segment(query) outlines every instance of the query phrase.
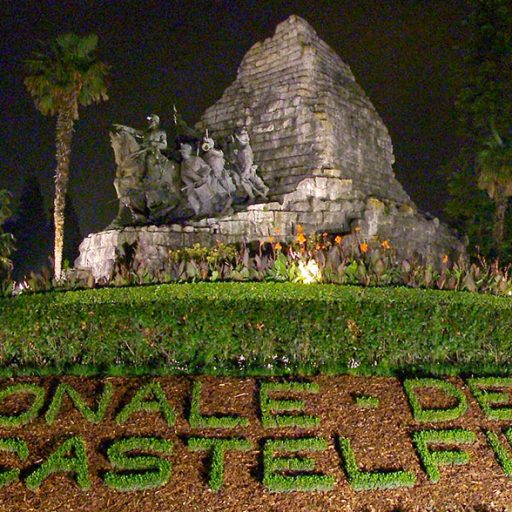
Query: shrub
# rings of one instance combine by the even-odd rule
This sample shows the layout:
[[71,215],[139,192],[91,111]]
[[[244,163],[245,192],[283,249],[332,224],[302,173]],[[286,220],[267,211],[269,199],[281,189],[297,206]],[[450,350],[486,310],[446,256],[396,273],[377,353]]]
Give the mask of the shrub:
[[[463,415],[467,409],[467,403],[465,395],[450,382],[429,378],[423,378],[419,379],[406,379],[403,384],[405,392],[412,410],[414,419],[419,422],[437,422],[448,421],[456,419]],[[438,389],[456,398],[458,405],[445,409],[425,409],[415,393],[415,389],[425,387]]]
[[158,382],[152,382],[141,387],[130,401],[130,402],[123,407],[116,417],[116,422],[120,424],[124,423],[131,415],[137,412],[160,412],[168,425],[173,427],[175,420],[175,415],[173,410],[169,404],[166,396],[161,386]]
[[[25,461],[29,455],[29,451],[27,443],[23,440],[12,438],[8,438],[6,439],[0,439],[0,451],[5,451],[15,453],[19,457],[21,461]],[[1,488],[19,479],[20,469],[11,469],[9,470],[0,470],[0,488]]]
[[223,485],[224,477],[224,460],[226,451],[231,450],[247,451],[252,449],[252,443],[246,439],[202,438],[193,437],[188,440],[188,448],[192,451],[200,451],[211,450],[211,461],[209,483],[210,488],[215,491],[219,491]]
[[85,441],[82,437],[76,436],[68,439],[43,462],[40,466],[27,477],[26,482],[27,487],[31,490],[37,489],[48,476],[57,472],[72,472],[76,474],[76,482],[81,490],[86,490],[90,488],[91,484],[91,480],[89,474],[88,461]]
[[[170,282],[186,282],[230,280],[237,281],[261,281],[266,280],[308,283],[329,283],[370,286],[403,286],[466,291],[505,295],[512,293],[512,280],[510,276],[510,266],[500,266],[498,259],[490,263],[480,256],[476,262],[471,263],[462,257],[455,261],[446,254],[440,254],[427,263],[420,258],[400,260],[389,240],[363,240],[357,231],[343,237],[326,234],[307,236],[300,230],[296,241],[276,242],[272,236],[267,242],[263,241],[237,245],[226,245],[219,242],[213,247],[203,247],[199,244],[186,248],[171,251],[167,260],[163,262],[163,270],[156,271],[124,255],[116,261],[112,278],[101,284],[118,286]],[[60,286],[66,289],[95,286],[94,280],[71,277]],[[45,289],[44,280],[35,280],[30,283],[30,291]]]
[[264,470],[263,485],[273,492],[308,491],[327,491],[333,488],[335,481],[333,477],[321,474],[306,474],[284,475],[276,472],[301,471],[313,471],[315,467],[315,461],[309,458],[291,457],[276,457],[274,452],[308,452],[325,451],[328,447],[327,442],[321,438],[307,438],[293,439],[281,439],[267,440],[264,445],[263,452],[263,466]]
[[103,390],[99,399],[96,412],[86,404],[82,396],[71,386],[64,383],[60,383],[57,388],[45,416],[46,421],[50,426],[54,422],[61,408],[62,400],[66,394],[73,404],[86,420],[92,423],[99,423],[105,416],[108,407],[111,401],[113,393],[113,388],[112,384],[107,382],[104,386]]
[[170,454],[172,449],[172,444],[167,440],[151,437],[130,437],[114,441],[107,450],[107,456],[113,468],[124,471],[120,472],[107,471],[104,475],[103,479],[106,485],[119,491],[135,491],[158,488],[166,484],[170,478],[171,470],[171,463],[161,457],[154,455],[133,454],[129,457],[127,453],[132,452],[149,451]]
[[510,401],[510,394],[498,391],[491,391],[481,388],[512,388],[512,378],[488,377],[484,378],[471,378],[467,380],[468,385],[475,398],[482,409],[486,417],[493,420],[512,420],[512,407],[491,407],[494,405],[503,404]]
[[34,401],[27,411],[14,415],[0,415],[0,427],[17,427],[28,423],[37,417],[44,404],[45,396],[45,392],[44,388],[33,384],[23,383],[11,385],[0,391],[0,403],[7,397],[11,395],[22,394],[30,394],[34,395]]
[[267,375],[305,375],[319,373],[387,375],[400,373],[441,375],[450,373],[509,374],[512,367],[512,301],[508,298],[465,293],[397,288],[368,288],[328,285],[303,285],[288,283],[198,283],[25,295],[0,300],[0,368],[4,375],[49,374],[152,375],[156,374]]
[[371,396],[363,395],[359,395],[355,397],[355,402],[357,407],[365,409],[374,409],[379,407],[380,402],[379,398]]
[[347,438],[340,437],[339,442],[340,450],[343,458],[344,468],[349,482],[352,488],[356,490],[363,490],[386,489],[405,487],[410,487],[414,485],[416,481],[416,477],[414,473],[402,470],[394,471],[383,471],[381,470],[373,472],[363,471],[359,469],[354,453],[351,447],[350,440]]
[[190,426],[193,428],[214,429],[231,429],[239,426],[246,427],[249,423],[247,418],[243,418],[236,416],[205,416],[201,414],[200,409],[202,383],[196,380],[193,384],[192,395],[189,419]]
[[473,443],[476,438],[475,433],[464,429],[454,429],[452,430],[426,430],[413,432],[412,436],[414,444],[422,465],[430,480],[435,483],[439,481],[440,477],[439,466],[451,464],[461,465],[469,462],[469,453],[459,450],[441,450],[431,451],[428,444],[454,444]]
[[319,418],[314,416],[302,414],[298,415],[278,414],[285,411],[303,411],[305,407],[304,401],[295,399],[273,399],[269,397],[270,393],[319,393],[319,386],[315,383],[283,382],[261,382],[260,397],[261,419],[264,428],[284,428],[288,427],[309,428],[318,426],[320,422]]
[[[488,443],[495,455],[497,461],[507,476],[512,477],[512,458],[510,455],[510,450],[507,450],[500,441],[496,433],[490,431],[486,431],[486,435]],[[505,435],[509,444],[512,445],[512,428],[505,429]]]

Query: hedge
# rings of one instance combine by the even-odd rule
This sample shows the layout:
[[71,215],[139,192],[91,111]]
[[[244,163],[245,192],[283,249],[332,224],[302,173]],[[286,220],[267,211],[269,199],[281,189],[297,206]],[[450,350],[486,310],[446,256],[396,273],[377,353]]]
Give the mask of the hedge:
[[225,452],[234,450],[243,451],[247,451],[251,450],[253,446],[252,442],[246,439],[209,438],[201,437],[193,437],[188,440],[188,448],[192,451],[211,451],[211,460],[209,481],[209,485],[212,490],[219,491],[223,485],[224,477],[224,468]]
[[412,487],[416,482],[416,478],[415,474],[409,471],[401,470],[379,470],[371,472],[360,470],[353,450],[349,438],[339,437],[339,445],[343,460],[344,469],[351,487],[356,490],[366,490],[389,489],[404,487]]
[[[261,382],[260,395],[261,418],[264,428],[287,428],[291,427],[308,429],[317,427],[320,422],[320,418],[310,415],[304,414],[305,404],[304,400],[286,398],[277,399],[269,397],[271,393],[319,393],[319,384],[306,382],[302,383],[298,382]],[[286,411],[293,411],[300,414],[281,414]]]
[[[335,481],[334,477],[323,474],[315,473],[305,474],[301,472],[311,472],[315,470],[315,460],[311,458],[293,456],[289,455],[294,452],[319,452],[328,450],[327,440],[317,437],[297,438],[266,439],[263,449],[263,485],[272,492],[313,491],[329,491],[334,487]],[[287,452],[288,456],[278,456],[275,452]],[[281,474],[291,472],[300,472],[296,474]]]
[[[443,422],[457,419],[467,411],[467,401],[464,393],[457,388],[452,383],[436,379],[423,378],[421,379],[406,379],[403,384],[415,421],[420,422]],[[457,404],[446,408],[442,408],[428,409],[424,408],[415,392],[416,388],[425,388],[436,389],[443,392],[452,398],[456,398]]]
[[42,484],[45,479],[55,472],[72,472],[75,476],[76,482],[80,489],[84,490],[88,490],[91,486],[85,440],[80,436],[75,436],[68,439],[63,443],[34,471],[28,476],[25,483],[30,490],[35,490]]
[[117,375],[193,373],[219,375],[275,375],[341,374],[387,375],[400,373],[440,375],[477,372],[481,374],[512,374],[512,301],[508,298],[469,293],[399,288],[364,288],[334,285],[305,285],[290,283],[190,283],[126,288],[118,288],[25,295],[0,300],[0,370],[6,375],[75,373]]
[[443,465],[460,465],[467,464],[470,459],[469,453],[458,446],[456,450],[444,449],[431,449],[429,445],[456,445],[469,444],[475,442],[477,436],[474,432],[464,429],[446,429],[444,430],[426,430],[413,432],[412,435],[413,442],[422,465],[427,474],[429,479],[434,483],[438,482],[441,476],[439,467]]
[[129,453],[133,452],[148,451],[170,454],[172,450],[172,445],[168,440],[151,437],[130,437],[114,441],[107,449],[107,456],[114,468],[125,471],[114,472],[110,471],[105,472],[103,478],[106,485],[118,491],[134,491],[158,488],[166,484],[170,478],[171,470],[171,465],[169,461],[155,455],[149,455],[141,453]]

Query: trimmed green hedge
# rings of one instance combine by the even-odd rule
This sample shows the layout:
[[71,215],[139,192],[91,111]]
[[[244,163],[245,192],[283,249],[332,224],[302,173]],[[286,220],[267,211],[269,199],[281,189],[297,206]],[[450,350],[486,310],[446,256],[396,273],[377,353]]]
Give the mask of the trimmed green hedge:
[[88,490],[91,486],[91,479],[89,473],[88,459],[85,440],[80,436],[75,436],[68,439],[63,443],[34,471],[28,476],[25,483],[30,490],[35,490],[52,474],[58,472],[69,472],[75,475],[76,482],[81,490]]
[[166,484],[170,478],[171,470],[171,462],[158,456],[132,452],[151,451],[169,455],[172,450],[172,443],[164,439],[149,437],[130,437],[114,441],[107,450],[107,455],[113,467],[121,471],[116,472],[108,471],[104,474],[104,481],[107,486],[117,490],[126,492],[158,488]]
[[351,446],[350,439],[348,438],[339,437],[339,445],[343,460],[343,466],[351,487],[356,490],[365,490],[388,489],[407,487],[412,487],[416,482],[416,478],[415,474],[409,471],[401,470],[389,471],[391,470],[364,471],[359,468],[354,452]]
[[[463,392],[458,389],[455,385],[449,382],[436,379],[423,378],[421,379],[406,379],[403,384],[406,395],[409,401],[415,421],[420,422],[441,422],[454,420],[465,414],[467,410],[467,401]],[[424,408],[416,394],[415,389],[424,388],[436,389],[457,400],[457,404],[451,407],[443,408],[428,409]]]
[[[297,452],[319,452],[328,450],[328,444],[326,440],[318,437],[297,438],[267,439],[263,448],[263,485],[272,492],[313,491],[329,491],[334,487],[335,481],[334,477],[323,474],[315,473],[303,474],[302,472],[311,472],[315,470],[315,460],[308,457],[298,457],[289,454]],[[287,457],[279,456],[275,452],[282,452],[289,453]],[[301,472],[296,474],[281,474],[291,472]]]
[[380,401],[378,397],[371,396],[367,395],[359,395],[354,397],[354,401],[357,407],[363,409],[375,409],[379,407]]
[[19,383],[8,386],[0,391],[0,403],[6,398],[12,395],[21,394],[26,394],[33,395],[34,398],[30,406],[27,410],[16,415],[0,415],[0,427],[7,428],[20,426],[30,422],[37,416],[44,405],[45,396],[44,389],[34,384],[24,383]]
[[[0,439],[0,451],[4,451],[14,453],[18,456],[21,461],[26,461],[29,455],[29,449],[27,443],[21,439],[13,438],[7,438],[5,439]],[[19,479],[20,469],[0,469],[0,487],[1,488]]]
[[426,430],[413,432],[412,435],[413,442],[422,465],[431,481],[435,483],[439,481],[441,475],[439,467],[443,465],[460,465],[467,464],[470,459],[469,453],[458,447],[454,450],[444,449],[433,449],[430,445],[454,445],[469,444],[475,442],[477,436],[474,432],[464,429],[456,429],[434,430]]
[[247,451],[251,450],[253,446],[252,442],[246,439],[209,438],[201,437],[193,437],[188,440],[188,448],[192,451],[211,451],[211,460],[209,482],[210,488],[215,491],[219,491],[223,485],[224,477],[224,468],[225,452],[234,450],[243,451]]
[[[303,412],[306,406],[304,400],[285,398],[278,399],[269,397],[271,393],[319,393],[319,384],[306,382],[302,383],[296,382],[262,382],[260,392],[260,402],[262,418],[261,418],[264,428],[284,428],[291,427],[308,429],[317,427],[321,420],[317,417],[305,414]],[[293,411],[300,414],[281,414],[286,411]]]
[[[486,377],[488,378],[477,378],[467,379],[468,386],[488,419],[508,421],[512,420],[512,408],[509,404],[503,407],[496,407],[500,404],[508,404],[510,400],[510,390],[512,386],[512,378]],[[503,391],[492,391],[497,388],[503,388]]]
[[131,400],[120,410],[115,419],[117,424],[123,424],[132,414],[142,412],[160,412],[162,416],[165,420],[168,426],[173,426],[175,422],[175,415],[174,411],[169,404],[165,393],[159,382],[151,382],[139,388]]
[[20,375],[30,373],[158,374],[191,373],[245,375],[340,373],[387,375],[399,372],[439,374],[472,372],[510,374],[512,369],[512,299],[471,293],[397,288],[364,288],[334,285],[306,285],[287,283],[196,283],[49,293],[0,300],[0,370],[5,374]]
[[198,381],[193,382],[192,397],[190,407],[189,422],[191,427],[195,429],[231,429],[239,427],[247,427],[249,423],[248,419],[237,416],[226,415],[220,416],[207,416],[202,414],[200,409],[202,384]]
[[504,436],[506,437],[509,446],[506,447],[500,440],[498,435],[494,432],[490,431],[486,431],[486,435],[488,443],[494,453],[496,459],[503,471],[508,477],[512,477],[512,458],[510,455],[510,446],[512,446],[512,428],[505,429]]

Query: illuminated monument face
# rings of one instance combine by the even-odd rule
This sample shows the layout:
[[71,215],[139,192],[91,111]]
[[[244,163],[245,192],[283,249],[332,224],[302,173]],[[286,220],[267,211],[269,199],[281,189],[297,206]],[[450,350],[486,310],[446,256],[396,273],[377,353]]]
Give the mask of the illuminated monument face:
[[271,188],[273,198],[280,199],[284,194],[294,192],[303,179],[313,176],[334,177],[351,181],[351,189],[380,199],[410,204],[411,200],[394,177],[392,166],[394,161],[392,144],[387,130],[377,112],[355,79],[350,69],[332,49],[321,39],[307,22],[296,16],[292,16],[278,26],[273,37],[256,44],[248,51],[239,67],[236,79],[226,90],[221,99],[205,112],[200,125],[208,128],[216,135],[226,135],[233,125],[246,125],[250,132],[255,158]]
[[[223,148],[226,158],[239,172],[231,172],[233,202],[224,196],[213,211],[192,205],[187,215],[170,215],[161,226],[129,227],[90,235],[81,245],[81,254],[75,265],[79,268],[92,269],[95,276],[108,275],[112,268],[116,250],[126,244],[137,244],[137,256],[156,270],[170,248],[197,244],[212,245],[217,241],[228,243],[263,239],[277,233],[283,241],[296,236],[298,225],[302,225],[306,233],[327,232],[345,234],[347,239],[357,227],[359,239],[388,240],[403,258],[419,257],[434,263],[445,253],[453,257],[465,252],[463,244],[438,220],[421,214],[395,177],[392,168],[394,160],[391,138],[379,115],[355,79],[350,69],[302,18],[292,16],[277,27],[274,36],[253,46],[242,60],[235,80],[216,103],[206,110],[197,126],[201,133],[208,132],[215,141],[231,141],[237,147]],[[252,183],[254,198],[245,191],[243,178],[244,158],[252,160],[247,167],[258,172]],[[168,181],[178,192],[189,185],[184,184],[186,175],[177,163],[169,171],[177,175]],[[243,149],[244,136],[250,139],[250,152]],[[198,156],[209,161],[199,141]],[[218,178],[224,191],[230,190],[229,182]],[[236,201],[237,190],[246,198],[242,201]],[[179,200],[174,207],[179,212]]]

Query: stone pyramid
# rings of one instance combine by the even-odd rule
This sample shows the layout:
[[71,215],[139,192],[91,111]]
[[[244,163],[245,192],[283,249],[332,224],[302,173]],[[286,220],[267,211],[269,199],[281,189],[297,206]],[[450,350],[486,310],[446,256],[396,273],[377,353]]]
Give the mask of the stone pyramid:
[[255,44],[247,53],[239,67],[236,79],[226,90],[221,99],[204,113],[201,124],[219,135],[226,135],[236,126],[245,125],[251,134],[255,160],[260,165],[262,174],[271,189],[271,198],[281,200],[284,194],[292,192],[304,178],[315,176],[335,177],[352,180],[352,187],[367,195],[410,205],[410,199],[395,178],[392,168],[394,160],[392,144],[387,129],[372,104],[356,81],[350,69],[330,47],[320,39],[309,23],[294,14],[278,26],[273,37]]

